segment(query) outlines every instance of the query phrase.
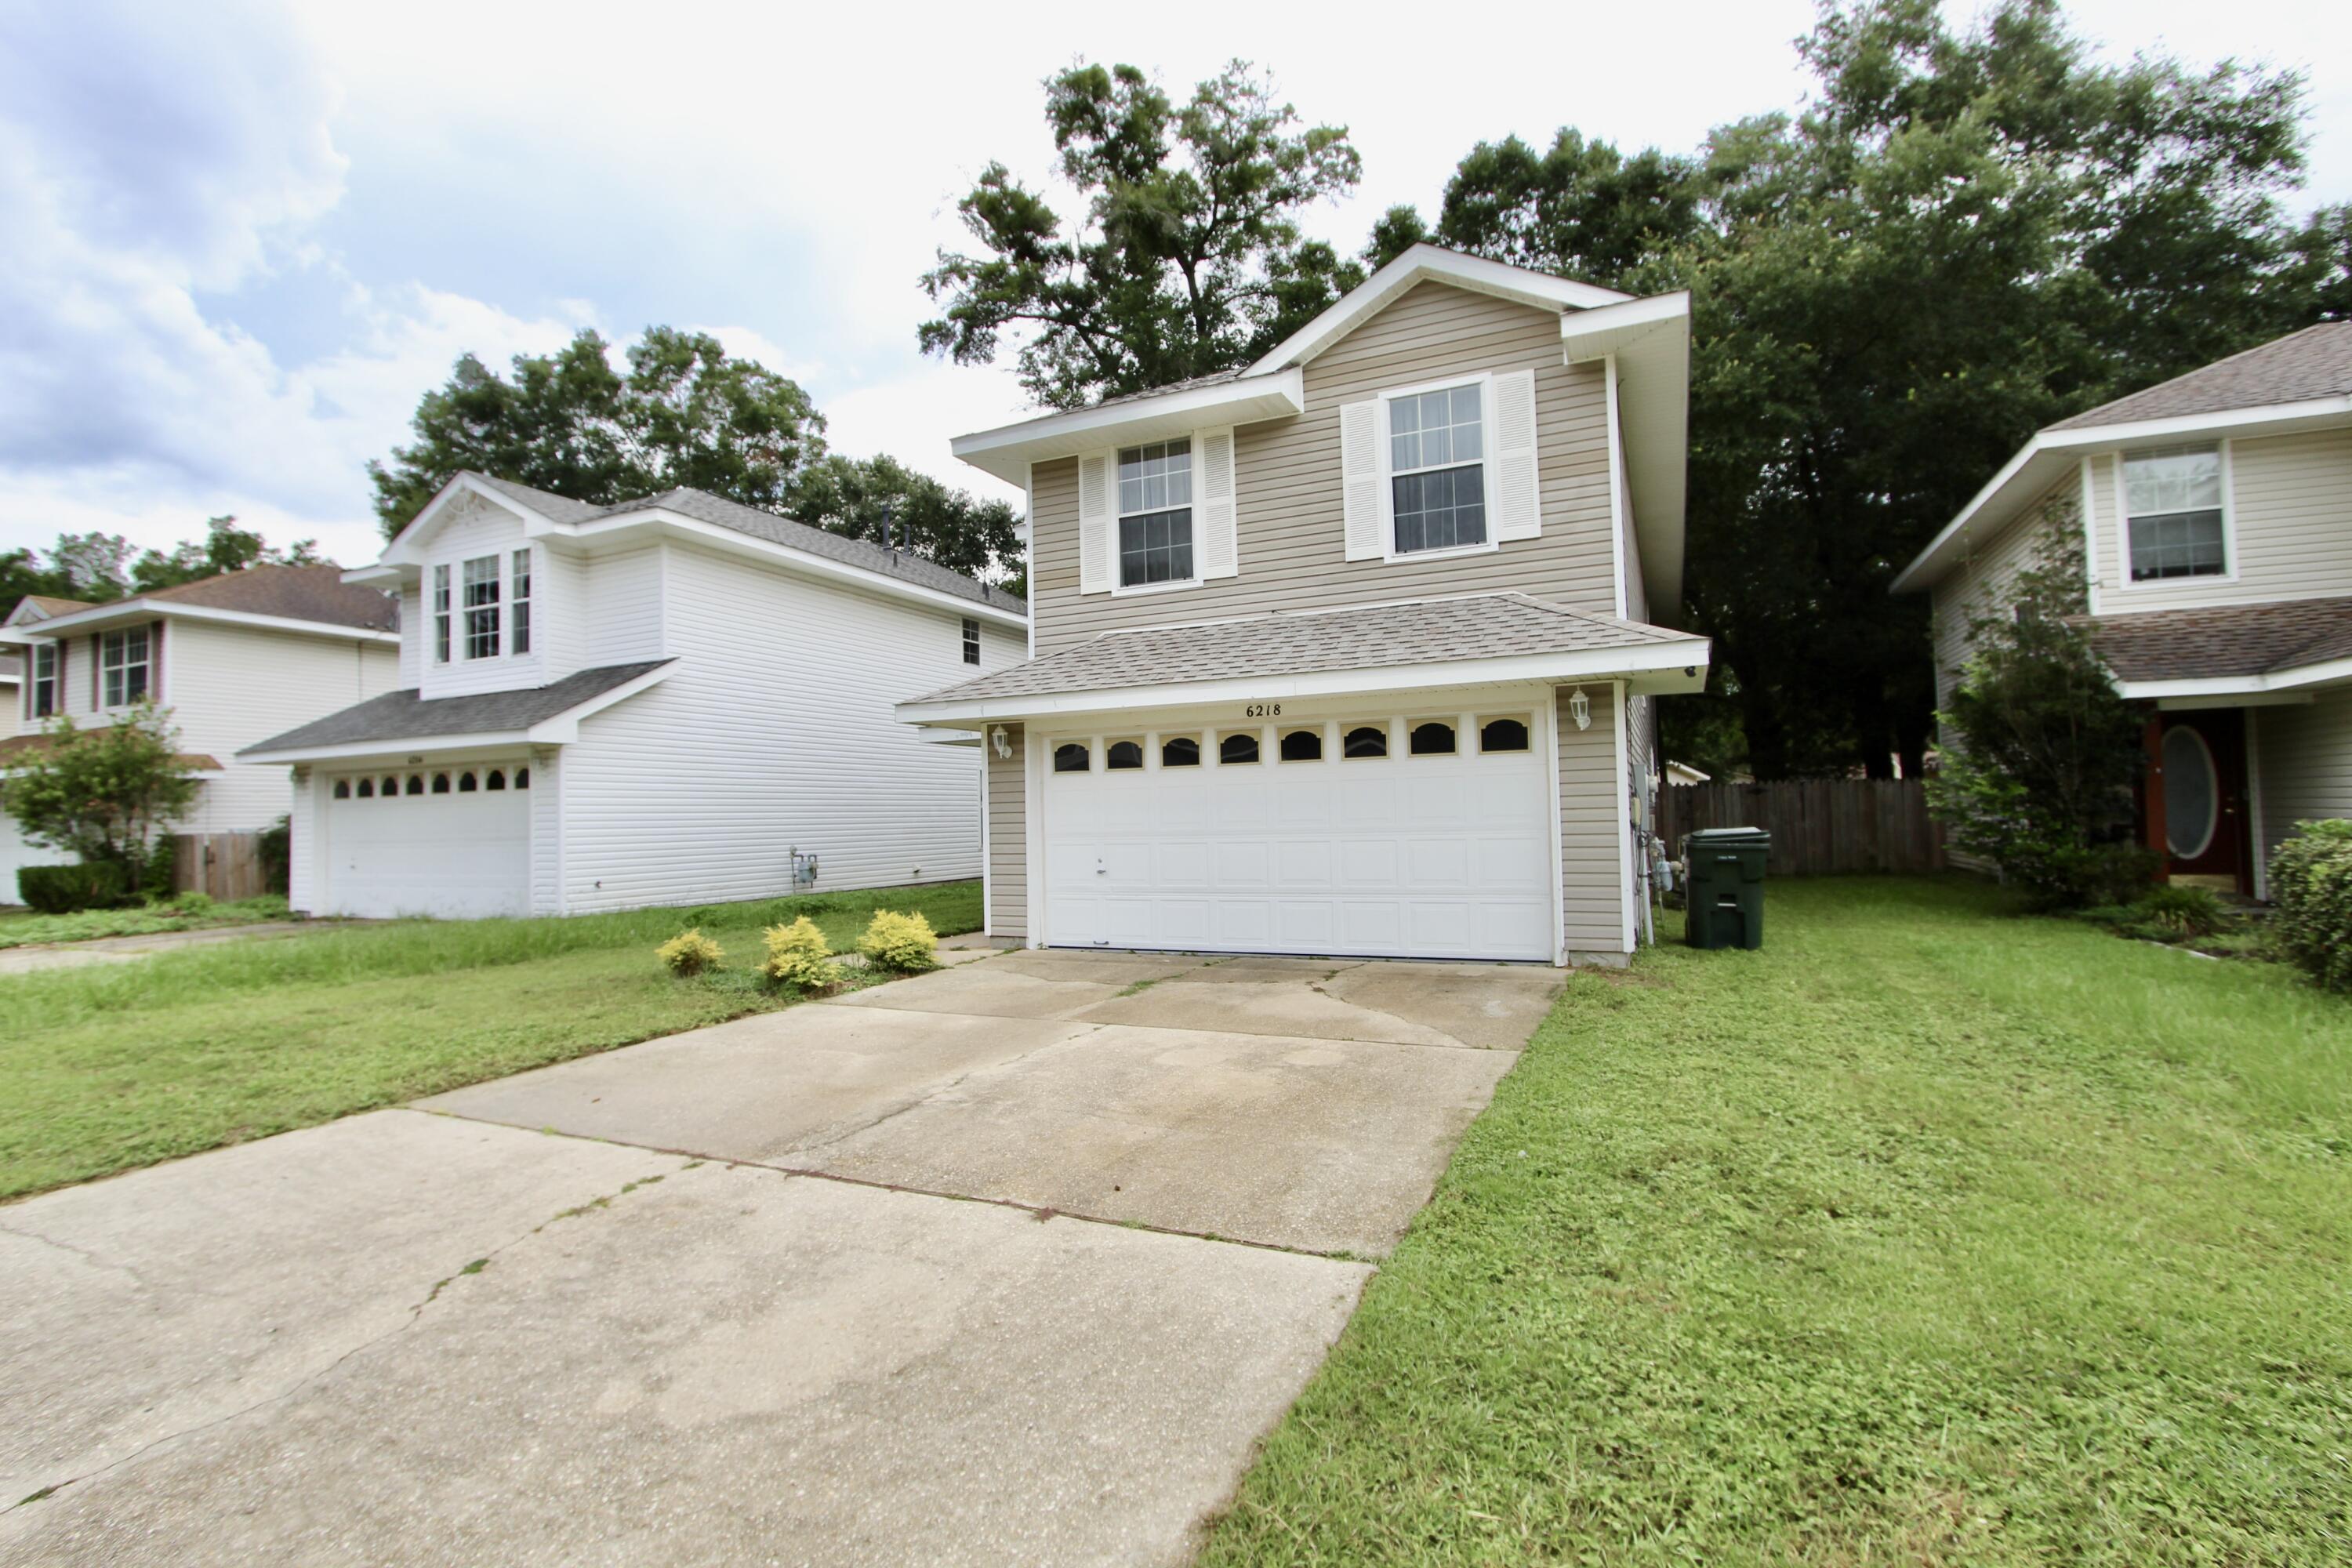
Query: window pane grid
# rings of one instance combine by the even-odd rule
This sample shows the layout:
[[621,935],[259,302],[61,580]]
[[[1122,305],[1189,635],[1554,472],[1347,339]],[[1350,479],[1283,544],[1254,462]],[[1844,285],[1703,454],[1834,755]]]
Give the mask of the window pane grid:
[[530,650],[531,621],[530,610],[531,579],[530,551],[526,548],[512,552],[509,577],[509,596],[511,606],[510,645],[512,652],[519,655],[527,653]]
[[1483,434],[1478,386],[1467,385],[1391,400],[1391,472],[1398,474],[1482,460]]
[[1193,577],[1191,464],[1189,438],[1124,448],[1119,452],[1118,504],[1119,585],[1123,586],[1191,581]]
[[499,561],[495,555],[470,559],[463,563],[462,574],[466,658],[472,660],[498,656],[500,628]]
[[1482,467],[1472,467],[1400,476],[1394,479],[1395,550],[1400,553],[1483,544],[1486,541]]
[[2194,447],[2140,453],[2125,458],[2125,482],[2130,577],[2135,583],[2227,573],[2222,464],[2219,447]]
[[1483,482],[1483,417],[1480,387],[1473,384],[1395,398],[1389,402],[1394,552],[1400,554],[1481,545],[1486,542]]

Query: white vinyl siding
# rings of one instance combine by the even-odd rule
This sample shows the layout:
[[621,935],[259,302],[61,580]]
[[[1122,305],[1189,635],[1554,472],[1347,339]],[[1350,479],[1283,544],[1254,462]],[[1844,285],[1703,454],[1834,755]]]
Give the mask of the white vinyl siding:
[[2320,692],[2311,704],[2249,709],[2261,800],[2262,855],[2265,862],[2300,821],[2331,817],[2352,818],[2352,690],[2339,688]]
[[[535,581],[533,650],[519,656],[507,651],[507,570],[513,552],[525,547],[523,523],[517,515],[473,497],[453,506],[429,542],[422,582],[428,606],[422,628],[421,693],[425,699],[542,686],[551,681],[538,634],[548,585]],[[487,560],[498,579],[498,598],[491,609],[499,620],[496,655],[469,658],[467,562]],[[445,663],[433,658],[434,617],[429,607],[436,567],[448,567],[451,588],[450,658]]]

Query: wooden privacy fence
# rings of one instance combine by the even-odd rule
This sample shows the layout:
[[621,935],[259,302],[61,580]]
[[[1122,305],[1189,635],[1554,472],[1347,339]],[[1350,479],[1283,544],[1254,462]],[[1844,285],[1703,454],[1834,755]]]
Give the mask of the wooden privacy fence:
[[223,833],[172,836],[175,852],[173,886],[175,891],[202,891],[220,902],[256,898],[268,891],[258,832],[228,832]]
[[1865,872],[1922,872],[1946,868],[1942,827],[1930,817],[1920,781],[1801,780],[1759,784],[1717,783],[1666,785],[1660,797],[1660,828],[1670,853],[1678,853],[1683,834],[1708,827],[1753,826],[1770,832],[1769,876],[1798,876]]

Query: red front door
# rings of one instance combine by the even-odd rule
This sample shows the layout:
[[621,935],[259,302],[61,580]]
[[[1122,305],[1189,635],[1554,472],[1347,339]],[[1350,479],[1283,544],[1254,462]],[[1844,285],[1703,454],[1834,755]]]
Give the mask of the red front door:
[[2164,714],[2160,744],[2162,832],[2170,876],[2227,878],[2240,893],[2252,891],[2243,716],[2239,709],[2221,709]]

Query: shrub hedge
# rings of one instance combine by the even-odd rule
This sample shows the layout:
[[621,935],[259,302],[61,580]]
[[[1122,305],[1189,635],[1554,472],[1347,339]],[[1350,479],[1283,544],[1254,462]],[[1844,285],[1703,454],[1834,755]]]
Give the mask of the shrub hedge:
[[90,862],[79,864],[23,867],[17,873],[18,893],[24,904],[43,914],[68,914],[87,910],[115,908],[130,902],[123,867],[113,863]]
[[877,969],[898,973],[915,973],[937,967],[935,932],[923,914],[877,910],[858,947]]
[[2352,821],[2331,819],[2297,823],[2294,836],[2283,843],[2271,862],[2269,879],[2275,911],[2270,930],[2280,951],[2325,989],[2352,992]]

